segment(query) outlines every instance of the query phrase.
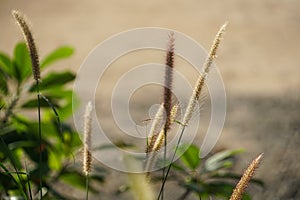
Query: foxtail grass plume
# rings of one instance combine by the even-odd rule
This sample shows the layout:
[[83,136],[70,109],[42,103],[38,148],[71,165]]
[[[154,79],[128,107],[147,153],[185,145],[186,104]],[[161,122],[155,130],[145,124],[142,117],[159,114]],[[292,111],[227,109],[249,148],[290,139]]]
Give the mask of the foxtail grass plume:
[[164,129],[163,129],[156,135],[155,136],[154,140],[153,144],[154,142],[152,149],[150,149],[150,152],[156,152],[160,150],[163,145],[164,139],[165,141],[165,136]]
[[[146,150],[146,153],[158,151],[160,150],[162,146],[165,139],[165,130],[163,127],[158,133],[157,129],[152,132],[150,132],[148,140],[148,146]],[[160,124],[162,119],[163,111],[163,109],[162,104],[161,106],[157,112],[154,120],[152,126],[156,126],[156,124]],[[179,105],[174,105],[171,110],[170,115],[170,124],[171,126],[174,121],[177,114],[178,106]]]
[[151,126],[147,143],[146,153],[148,153],[153,147],[153,143],[154,145],[155,138],[152,138],[156,136],[156,134],[159,130],[163,120],[164,108],[163,102],[157,111],[155,115],[152,123]]
[[[146,162],[145,169],[148,172],[150,171],[155,164],[157,159],[158,159],[157,154],[158,156],[157,152],[161,149],[164,144],[165,140],[165,130],[163,127],[159,133],[155,133],[149,137],[148,144],[149,144],[147,148],[146,153],[148,154],[148,158]],[[179,105],[174,105],[171,110],[170,120],[171,122],[171,126],[174,121],[177,114],[178,106]],[[149,177],[149,172],[148,174],[147,172],[147,177]],[[159,109],[157,113],[158,115],[159,111]]]
[[228,23],[225,23],[219,30],[215,38],[207,58],[203,66],[203,71],[201,75],[199,77],[194,87],[192,96],[191,97],[187,108],[183,119],[183,125],[187,125],[191,118],[195,108],[195,106],[199,98],[204,86],[206,77],[209,72],[212,65],[213,61],[216,57],[216,54],[222,38]]
[[150,180],[150,172],[155,165],[157,161],[158,157],[158,152],[162,147],[165,141],[165,139],[164,128],[162,128],[160,132],[160,133],[153,135],[154,136],[150,138],[150,145],[152,146],[149,146],[147,154],[147,159],[145,165],[145,171],[147,172],[146,176],[147,175],[148,180]]
[[230,200],[238,200],[242,199],[243,194],[249,183],[254,174],[255,171],[258,167],[263,157],[263,153],[262,153],[252,161],[250,165],[248,167],[243,174],[243,175],[240,180],[236,186],[236,187],[233,192],[230,198]]
[[175,41],[174,34],[172,31],[169,36],[169,40],[167,48],[166,63],[165,72],[164,99],[164,106],[166,113],[165,131],[165,135],[166,133],[170,128],[171,122],[170,117],[172,105],[172,88],[173,78],[174,58],[174,43]]
[[91,139],[92,121],[91,115],[92,109],[92,105],[89,101],[86,107],[84,118],[84,143],[83,162],[83,171],[86,176],[90,174],[91,168],[92,158],[90,150],[91,146]]
[[28,23],[25,18],[19,11],[14,10],[13,9],[12,14],[22,31],[30,54],[32,66],[33,76],[36,81],[39,81],[40,79],[40,70],[39,59],[38,55],[37,50],[33,36]]
[[170,120],[171,124],[173,124],[175,120],[177,113],[179,105],[177,104],[173,106],[171,110],[170,116]]

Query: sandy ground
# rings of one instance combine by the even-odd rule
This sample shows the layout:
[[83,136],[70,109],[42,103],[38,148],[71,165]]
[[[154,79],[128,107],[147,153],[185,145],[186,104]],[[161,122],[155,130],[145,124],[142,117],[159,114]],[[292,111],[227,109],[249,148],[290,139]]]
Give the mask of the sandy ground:
[[[276,1],[271,0],[259,1],[244,0],[210,1],[189,0],[141,1],[136,0],[124,1],[113,0],[109,1],[73,1],[69,0],[61,1],[56,0],[34,1],[0,0],[0,51],[11,52],[15,43],[23,38],[13,21],[10,13],[11,9],[18,9],[27,14],[33,25],[36,40],[42,57],[51,50],[61,45],[68,44],[75,47],[77,53],[72,58],[54,65],[56,69],[67,68],[76,72],[83,60],[95,46],[112,35],[133,28],[153,26],[177,30],[193,38],[207,49],[219,27],[226,21],[230,22],[225,38],[219,53],[217,63],[223,78],[228,98],[226,123],[221,137],[217,146],[233,149],[242,147],[248,150],[239,159],[236,171],[241,172],[248,162],[260,152],[265,152],[264,161],[256,176],[266,181],[266,190],[251,186],[250,191],[256,199],[300,199],[300,164],[298,160],[298,147],[300,143],[300,120],[299,116],[300,102],[299,78],[300,68],[300,36],[300,1],[296,0]],[[118,64],[134,65],[152,60],[159,62],[162,57],[148,56],[130,56]],[[108,89],[99,93],[99,98],[105,98],[121,71],[111,70],[116,77],[103,79]],[[104,99],[102,105],[97,105],[98,110],[104,107],[110,102]],[[139,98],[140,103],[151,102],[147,99]],[[195,79],[190,71],[190,77]],[[110,118],[104,119],[109,123]],[[85,94],[83,90],[79,95]]]

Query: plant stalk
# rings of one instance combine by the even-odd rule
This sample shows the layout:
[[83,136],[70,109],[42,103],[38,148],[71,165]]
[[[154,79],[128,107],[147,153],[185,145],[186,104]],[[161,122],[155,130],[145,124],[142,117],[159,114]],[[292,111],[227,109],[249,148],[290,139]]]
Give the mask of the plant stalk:
[[185,128],[185,126],[183,126],[182,130],[179,137],[178,141],[175,148],[173,156],[172,156],[170,164],[168,166],[165,176],[163,178],[162,186],[161,186],[159,194],[157,200],[159,200],[163,194],[165,184],[169,174],[172,164],[174,160],[180,144]]
[[38,112],[38,125],[39,141],[39,185],[40,195],[40,199],[42,199],[42,138],[41,121],[41,113],[40,98],[39,81],[37,80],[36,79],[37,96]]

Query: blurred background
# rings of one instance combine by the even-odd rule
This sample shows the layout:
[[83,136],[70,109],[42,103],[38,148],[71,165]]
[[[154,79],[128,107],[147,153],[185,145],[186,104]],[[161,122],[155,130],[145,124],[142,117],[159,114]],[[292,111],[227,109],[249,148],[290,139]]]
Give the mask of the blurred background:
[[[266,185],[264,189],[257,187],[249,187],[254,199],[300,199],[300,163],[298,159],[300,139],[300,55],[300,1],[296,0],[276,1],[271,0],[257,1],[246,0],[208,1],[190,0],[140,1],[136,0],[122,1],[112,0],[108,1],[94,0],[84,1],[60,0],[34,1],[0,0],[0,51],[11,53],[16,42],[22,40],[22,36],[11,15],[11,9],[17,9],[26,14],[32,23],[34,34],[41,57],[57,47],[66,44],[73,46],[76,50],[75,56],[63,62],[56,64],[55,69],[69,69],[76,72],[87,55],[95,46],[109,37],[122,31],[134,28],[147,27],[161,27],[179,31],[193,38],[205,48],[209,48],[214,37],[219,28],[225,21],[229,21],[229,25],[220,49],[216,62],[222,75],[226,89],[227,97],[227,116],[223,132],[217,144],[217,148],[243,148],[247,151],[240,155],[234,171],[241,172],[253,158],[261,152],[265,153],[263,163],[255,176],[265,181]],[[149,61],[156,62],[164,62],[163,53],[158,56],[154,53],[143,56],[132,56],[126,57],[117,64],[121,66],[126,63],[131,66]],[[103,79],[107,87],[107,91],[100,92],[98,98],[105,97],[112,87],[113,83],[118,77]],[[102,105],[96,105],[98,110],[110,104],[108,100],[103,100]],[[191,83],[196,79],[191,71],[187,76],[191,77]],[[110,117],[106,117],[107,122],[109,127]],[[116,70],[108,73],[121,73]],[[146,98],[139,100],[146,102]]]

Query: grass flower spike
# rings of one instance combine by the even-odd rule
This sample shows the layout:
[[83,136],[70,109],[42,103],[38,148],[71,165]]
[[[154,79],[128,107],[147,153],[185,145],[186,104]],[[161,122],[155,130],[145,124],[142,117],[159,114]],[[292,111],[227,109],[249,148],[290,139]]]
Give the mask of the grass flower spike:
[[172,105],[172,88],[173,78],[174,58],[174,40],[175,42],[174,34],[172,31],[169,36],[169,42],[167,48],[166,63],[165,72],[165,76],[164,95],[164,106],[166,113],[165,131],[165,135],[168,129],[170,129],[171,121],[170,117],[171,113]]
[[91,114],[92,110],[92,105],[90,101],[89,101],[86,107],[84,117],[84,141],[83,160],[83,172],[86,178],[86,198],[84,199],[88,200],[89,192],[89,176],[91,171],[92,157],[90,150],[91,148],[91,140],[92,122]]
[[156,113],[152,123],[151,126],[148,139],[147,140],[147,144],[146,153],[148,153],[152,151],[153,147],[155,141],[157,136],[157,132],[159,132],[161,128],[161,126],[163,119],[164,110],[164,106],[162,103]]
[[28,23],[25,18],[19,11],[14,10],[13,9],[12,14],[22,31],[28,48],[30,53],[31,60],[32,66],[33,76],[36,81],[39,81],[41,77],[40,76],[40,70],[39,59],[38,55],[37,50],[33,36]]
[[83,171],[86,176],[90,174],[91,168],[92,157],[90,152],[91,144],[91,139],[92,121],[91,115],[92,109],[92,105],[89,101],[86,107],[84,118],[84,143],[83,162]]
[[224,33],[228,23],[225,23],[220,29],[217,34],[214,40],[213,44],[211,48],[208,56],[203,66],[203,72],[199,77],[194,87],[193,93],[191,97],[187,108],[183,119],[183,125],[187,125],[191,118],[196,104],[199,99],[201,93],[203,89],[204,83],[205,85],[205,80],[208,73],[216,56],[217,50],[220,44],[220,42]]
[[248,167],[243,174],[242,178],[240,180],[236,186],[236,187],[233,192],[231,196],[230,200],[238,200],[242,199],[242,196],[250,181],[253,176],[255,171],[258,167],[263,157],[263,153],[262,153],[252,161],[250,165]]
[[[40,99],[41,97],[39,87],[40,77],[41,79],[40,72],[40,68],[39,59],[36,46],[34,41],[33,36],[28,24],[25,19],[25,17],[18,11],[14,10],[13,9],[12,14],[16,21],[19,26],[20,27],[26,42],[27,46],[28,47],[31,60],[32,70],[34,80],[35,78],[36,84],[37,99],[38,115],[38,122],[39,142],[39,166],[43,165],[42,164],[42,138],[41,117],[41,110]],[[43,186],[42,174],[42,170],[40,167],[39,172],[39,188],[40,198],[41,200],[43,196],[42,192]]]

